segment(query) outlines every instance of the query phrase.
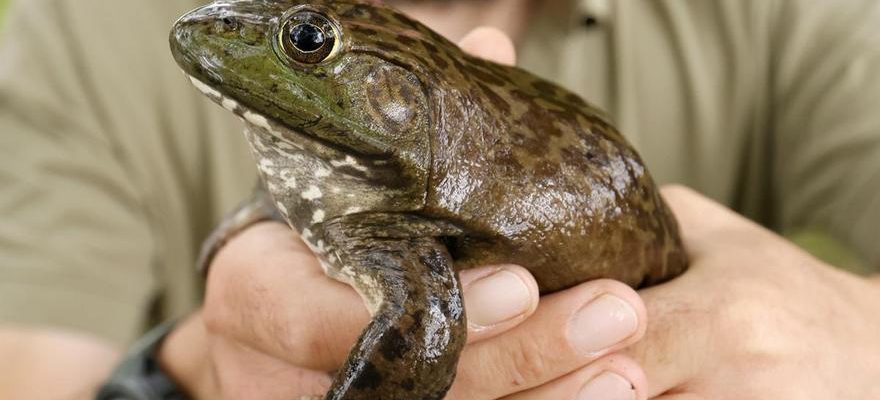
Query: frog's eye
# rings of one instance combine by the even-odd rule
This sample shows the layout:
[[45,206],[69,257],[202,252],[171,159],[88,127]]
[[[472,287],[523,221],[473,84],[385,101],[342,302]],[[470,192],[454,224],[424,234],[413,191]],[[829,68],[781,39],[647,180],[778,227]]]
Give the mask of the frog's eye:
[[305,10],[294,13],[282,24],[278,39],[281,48],[288,57],[297,63],[313,65],[323,62],[333,57],[338,51],[340,44],[339,31],[335,23],[317,12]]

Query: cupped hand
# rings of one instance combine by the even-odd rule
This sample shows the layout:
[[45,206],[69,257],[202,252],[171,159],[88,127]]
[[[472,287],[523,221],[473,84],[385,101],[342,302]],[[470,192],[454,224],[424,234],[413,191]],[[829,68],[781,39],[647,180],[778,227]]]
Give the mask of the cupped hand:
[[[361,299],[351,288],[325,277],[316,259],[294,233],[279,223],[264,223],[252,227],[231,241],[217,256],[211,270],[204,309],[174,333],[162,350],[171,371],[197,399],[289,399],[323,393],[329,385],[332,370],[339,366],[370,317]],[[614,383],[630,391],[630,382],[643,382],[638,369],[625,357],[610,354],[638,340],[644,330],[644,311],[634,290],[614,281],[594,281],[538,300],[537,286],[526,270],[512,265],[468,270],[461,273],[469,322],[469,343],[462,355],[457,378],[447,399],[496,399],[521,392],[521,399],[543,399],[527,393],[535,388],[563,384],[555,380],[581,369],[573,378],[585,382],[603,373],[613,372]],[[192,365],[177,363],[175,359],[201,360]]]
[[665,400],[786,399],[880,399],[880,287],[874,282],[839,271],[817,260],[778,236],[688,189],[673,187],[664,189],[664,195],[680,222],[685,243],[691,259],[691,268],[685,275],[669,283],[642,291],[650,322],[646,337],[627,352],[644,368],[649,380],[648,393],[652,398]]

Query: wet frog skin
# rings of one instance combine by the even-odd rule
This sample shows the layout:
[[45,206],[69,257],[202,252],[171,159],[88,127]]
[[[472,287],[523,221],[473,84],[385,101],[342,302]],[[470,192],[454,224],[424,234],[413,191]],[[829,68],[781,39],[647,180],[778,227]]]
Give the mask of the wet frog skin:
[[530,269],[545,294],[592,279],[613,278],[637,287],[659,283],[685,271],[687,263],[675,222],[638,155],[601,113],[570,92],[517,68],[497,65],[471,56],[426,27],[385,6],[360,1],[218,1],[191,12],[176,23],[170,36],[173,56],[200,91],[247,122],[245,134],[255,156],[263,183],[252,199],[229,217],[206,243],[204,266],[227,238],[256,221],[276,218],[289,224],[317,254],[328,276],[351,285],[362,295],[373,317],[325,396],[329,399],[442,399],[454,379],[458,355],[466,340],[467,326],[456,270],[493,263],[515,263]]

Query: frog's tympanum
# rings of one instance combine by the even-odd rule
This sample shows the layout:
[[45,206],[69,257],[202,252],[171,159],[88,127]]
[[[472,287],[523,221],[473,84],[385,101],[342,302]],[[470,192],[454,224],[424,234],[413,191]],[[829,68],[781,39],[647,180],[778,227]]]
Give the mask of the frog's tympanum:
[[459,352],[465,343],[467,330],[457,269],[510,262],[528,268],[545,294],[597,278],[613,278],[638,288],[663,281],[684,272],[687,263],[675,221],[636,152],[599,111],[568,91],[517,68],[494,64],[468,55],[429,28],[377,2],[346,0],[217,1],[185,16],[172,28],[171,43],[175,58],[199,90],[246,122],[245,134],[258,164],[263,188],[217,230],[206,246],[205,264],[228,237],[255,221],[276,218],[286,221],[317,254],[329,276],[353,286],[364,299],[373,317],[336,377],[326,399],[402,400],[442,399],[454,379]]

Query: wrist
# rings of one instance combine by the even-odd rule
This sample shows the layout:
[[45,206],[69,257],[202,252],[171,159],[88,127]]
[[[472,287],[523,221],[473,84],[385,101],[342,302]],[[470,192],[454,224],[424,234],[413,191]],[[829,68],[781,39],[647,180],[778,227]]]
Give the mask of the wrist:
[[190,398],[183,393],[180,387],[165,371],[158,359],[158,350],[175,326],[174,321],[168,321],[152,329],[142,337],[131,347],[108,379],[99,390],[95,398],[99,400],[189,400]]
[[158,351],[158,361],[167,374],[175,381],[183,391],[190,395],[191,399],[217,398],[210,389],[216,387],[213,383],[213,376],[210,372],[210,360],[207,343],[207,333],[198,316],[192,316],[183,321],[169,334]]

